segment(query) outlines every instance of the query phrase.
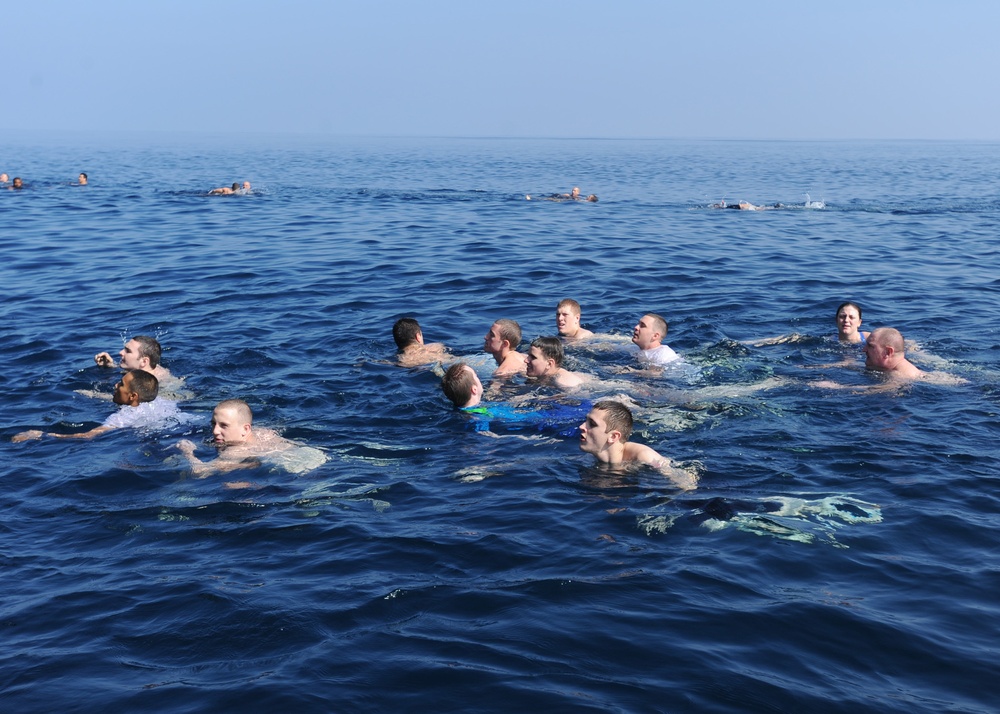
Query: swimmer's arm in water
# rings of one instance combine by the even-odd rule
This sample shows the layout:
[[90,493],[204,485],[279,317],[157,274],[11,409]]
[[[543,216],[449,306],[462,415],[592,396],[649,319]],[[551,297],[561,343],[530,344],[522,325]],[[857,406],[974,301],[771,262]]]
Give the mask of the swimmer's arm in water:
[[74,390],[76,393],[89,398],[99,399],[107,401],[113,401],[113,395],[95,390],[80,389],[78,390]]
[[743,343],[755,347],[760,347],[799,342],[807,337],[797,333],[764,339],[744,341]]
[[671,481],[675,486],[683,490],[693,490],[697,488],[697,478],[690,472],[674,467],[670,459],[661,455],[649,446],[632,442],[626,442],[624,456],[626,461],[633,461],[650,466],[658,471]]
[[97,354],[94,358],[95,362],[98,366],[105,367],[115,367],[115,362],[111,355],[107,352],[102,352]]
[[240,469],[253,468],[260,465],[260,461],[254,458],[236,460],[219,457],[210,462],[201,461],[194,454],[196,447],[194,443],[189,440],[182,440],[176,444],[176,448],[183,454],[189,463],[195,476],[199,478],[204,478],[217,472],[224,473]]
[[102,425],[85,432],[67,434],[63,434],[51,432],[44,432],[40,430],[30,430],[22,432],[12,437],[12,442],[16,443],[28,440],[36,440],[46,436],[57,438],[90,439],[113,429],[115,427],[104,426]]

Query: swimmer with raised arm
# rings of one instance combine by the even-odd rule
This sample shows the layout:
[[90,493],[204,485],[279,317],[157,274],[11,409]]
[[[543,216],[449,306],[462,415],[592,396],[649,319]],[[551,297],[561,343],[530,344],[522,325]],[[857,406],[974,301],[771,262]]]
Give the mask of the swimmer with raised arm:
[[532,342],[527,357],[526,375],[531,380],[543,385],[550,385],[566,389],[571,389],[579,386],[590,379],[587,375],[567,370],[561,366],[564,359],[564,351],[562,343],[557,337],[539,337]]
[[425,344],[419,323],[414,318],[401,318],[393,325],[393,337],[397,347],[397,364],[402,367],[414,367],[443,361],[452,358],[445,345],[438,343]]
[[[151,373],[162,383],[179,383],[184,380],[173,377],[169,370],[161,364],[162,349],[160,344],[154,337],[139,335],[127,341],[119,353],[120,359],[119,367],[124,370],[140,369]],[[108,352],[102,352],[94,356],[95,363],[102,367],[115,367],[115,361]]]
[[571,299],[562,299],[556,309],[556,325],[559,336],[568,341],[573,341],[593,337],[593,332],[580,326],[582,311],[578,302]]
[[632,433],[633,421],[631,411],[618,401],[607,400],[596,403],[580,426],[580,449],[594,456],[602,466],[614,467],[629,463],[644,464],[658,470],[680,489],[693,490],[697,485],[697,476],[673,466],[669,458],[664,457],[649,446],[627,441]]
[[22,432],[13,437],[12,441],[17,442],[49,436],[59,438],[90,439],[117,428],[131,427],[136,428],[156,428],[180,422],[182,416],[177,408],[176,403],[158,396],[159,385],[156,376],[137,368],[124,373],[114,390],[113,401],[120,407],[118,411],[108,417],[102,425],[85,432],[66,434],[33,430]]
[[520,327],[516,321],[509,319],[500,319],[493,324],[484,338],[484,351],[492,355],[497,365],[494,376],[503,377],[526,373],[526,356],[516,351],[521,341],[522,335]]

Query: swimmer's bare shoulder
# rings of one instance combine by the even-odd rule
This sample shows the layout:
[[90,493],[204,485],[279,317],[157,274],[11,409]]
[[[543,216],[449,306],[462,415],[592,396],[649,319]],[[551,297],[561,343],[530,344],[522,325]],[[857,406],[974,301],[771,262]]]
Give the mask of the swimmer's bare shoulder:
[[670,480],[677,487],[684,490],[693,490],[697,488],[697,476],[689,471],[674,466],[670,459],[661,455],[649,446],[632,442],[626,442],[623,457],[626,462],[641,463],[656,469]]

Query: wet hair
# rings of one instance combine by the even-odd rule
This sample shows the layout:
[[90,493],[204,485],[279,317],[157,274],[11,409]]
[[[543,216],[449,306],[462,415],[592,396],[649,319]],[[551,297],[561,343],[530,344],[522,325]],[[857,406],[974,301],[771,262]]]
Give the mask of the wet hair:
[[556,367],[560,367],[563,361],[565,352],[561,340],[555,337],[538,337],[531,343],[531,347],[537,348],[545,358],[554,360]]
[[474,373],[471,367],[465,362],[457,362],[449,367],[442,378],[441,387],[446,397],[457,407],[462,407],[469,402],[472,397],[472,389],[474,385]]
[[134,369],[126,372],[131,378],[131,389],[138,395],[140,403],[150,402],[156,399],[158,392],[158,379],[152,374],[144,370],[138,369]]
[[848,301],[844,302],[838,306],[835,312],[835,317],[839,315],[840,311],[844,308],[849,306],[853,307],[858,311],[858,315],[859,319],[862,318],[862,310],[861,306],[854,302]]
[[253,420],[253,413],[251,408],[245,401],[238,399],[230,399],[220,402],[215,409],[233,409],[242,423],[252,424]]
[[622,436],[621,441],[626,442],[630,438],[633,427],[633,418],[630,410],[623,404],[619,402],[611,400],[598,401],[591,409],[603,411],[605,415],[606,431],[619,431]]
[[654,331],[655,330],[660,333],[661,339],[667,335],[668,327],[667,321],[660,315],[653,313],[647,313],[646,316],[652,318]]
[[88,180],[88,176],[86,173],[82,172],[78,175],[81,177],[85,180]]
[[160,363],[162,351],[160,344],[156,339],[148,336],[140,335],[133,338],[139,345],[139,353],[140,357],[147,357],[151,368],[155,369]]
[[400,352],[412,344],[417,343],[417,335],[422,331],[416,319],[410,318],[401,318],[394,323],[393,328],[393,338]]
[[558,303],[557,307],[557,311],[562,308],[566,307],[570,308],[578,317],[582,314],[582,310],[580,304],[576,301],[572,299],[563,299]]
[[591,194],[587,196],[586,201],[591,202],[598,202],[598,198],[595,194]]
[[240,190],[241,185],[237,182],[232,183],[232,191],[236,191]]
[[897,329],[889,327],[880,327],[872,331],[868,338],[868,343],[873,343],[881,347],[892,347],[895,352],[902,355],[905,349],[905,344],[903,336]]
[[23,183],[21,177],[14,177],[12,181],[12,186],[15,188],[23,188]]
[[498,328],[498,333],[501,339],[508,341],[511,349],[514,350],[520,345],[522,337],[521,329],[519,325],[516,321],[509,319],[503,318],[495,321],[494,325]]

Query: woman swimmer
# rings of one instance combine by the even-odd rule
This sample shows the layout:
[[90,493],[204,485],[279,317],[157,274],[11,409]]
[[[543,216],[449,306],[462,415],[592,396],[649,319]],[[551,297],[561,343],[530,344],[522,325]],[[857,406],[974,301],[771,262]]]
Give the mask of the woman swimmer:
[[838,340],[842,343],[865,344],[871,332],[860,332],[859,328],[862,322],[862,308],[854,302],[844,302],[837,309],[835,317],[838,333]]

